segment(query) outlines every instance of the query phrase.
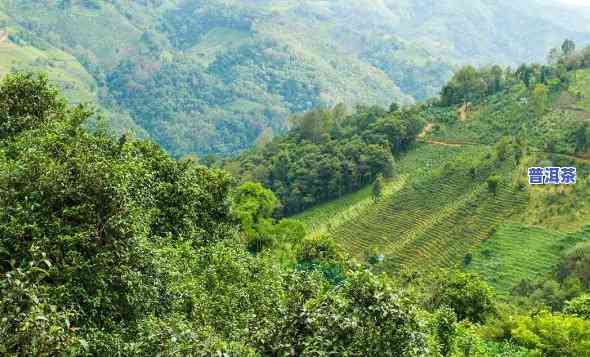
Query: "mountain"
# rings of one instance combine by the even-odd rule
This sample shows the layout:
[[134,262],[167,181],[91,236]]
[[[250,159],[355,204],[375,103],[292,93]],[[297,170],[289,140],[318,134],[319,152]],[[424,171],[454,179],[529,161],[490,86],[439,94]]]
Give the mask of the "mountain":
[[[155,143],[129,135],[116,137],[105,127],[88,127],[94,111],[70,105],[46,75],[15,71],[0,80],[0,354],[19,356],[328,356],[590,356],[590,77],[590,47],[577,50],[571,39],[551,53],[548,65],[524,64],[515,68],[463,66],[444,84],[439,98],[405,106],[337,105],[292,116],[289,132],[273,137],[266,128],[254,147],[230,158],[176,159]],[[172,40],[141,35],[145,45],[127,53],[118,47],[108,57],[91,57],[90,46],[75,48],[88,57],[72,56],[72,50],[23,32],[14,24],[0,35],[4,59],[29,56],[33,67],[48,70],[76,103],[96,98],[122,131],[135,120],[152,136],[166,134],[163,120],[219,102],[210,112],[224,119],[223,104],[234,77],[242,81],[231,90],[258,98],[253,91],[256,76],[243,78],[244,72],[277,81],[284,66],[251,67],[262,56],[301,70],[313,70],[258,45],[214,56],[204,72],[196,72],[198,61],[185,53],[196,46],[189,30],[153,61],[158,42]],[[183,16],[160,24],[191,29],[203,25]],[[94,50],[109,51],[112,39],[94,38]],[[297,81],[289,94],[296,96],[313,87]],[[98,11],[112,5],[84,0],[84,8]],[[110,18],[84,18],[84,23],[117,20],[115,11]],[[547,175],[540,186],[532,181],[545,167]],[[133,27],[115,29],[124,38]],[[70,10],[71,2],[58,2],[60,8]],[[71,27],[70,38],[82,36]]]
[[117,133],[130,130],[144,137],[151,137],[175,156],[190,154],[231,154],[250,147],[260,136],[283,132],[289,127],[289,115],[320,106],[329,106],[342,102],[350,106],[358,103],[388,106],[391,102],[408,103],[434,96],[459,65],[467,63],[482,65],[493,62],[513,66],[526,61],[542,61],[547,50],[569,37],[581,44],[590,42],[589,28],[590,10],[534,0],[519,1],[399,0],[316,1],[306,0],[111,0],[62,0],[56,1],[0,0],[0,74],[15,69],[36,69],[50,72],[50,78],[58,82],[73,102],[98,102]]

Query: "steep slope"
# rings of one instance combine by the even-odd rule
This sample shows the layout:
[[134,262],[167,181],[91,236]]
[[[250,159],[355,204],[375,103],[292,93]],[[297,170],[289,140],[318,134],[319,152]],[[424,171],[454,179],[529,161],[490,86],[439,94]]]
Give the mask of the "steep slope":
[[[399,173],[412,177],[401,190],[390,197],[381,200],[355,219],[339,225],[330,232],[340,243],[345,250],[363,260],[373,256],[384,255],[386,269],[397,270],[403,267],[412,267],[422,269],[460,264],[465,254],[475,247],[491,233],[497,224],[517,213],[522,212],[527,204],[526,194],[510,186],[511,178],[507,173],[496,193],[490,193],[485,186],[485,179],[494,172],[508,172],[508,163],[499,167],[491,161],[484,159],[488,150],[477,147],[456,148],[452,147],[442,147],[434,150],[439,156],[435,159],[428,159],[430,148],[421,148],[417,157],[412,159],[411,166],[402,163]],[[420,163],[429,165],[430,169],[423,176],[415,174]]]
[[504,0],[499,2],[446,0],[442,1],[345,0],[329,1],[261,0],[251,1],[224,0],[146,1],[142,0],[88,1],[63,0],[46,2],[0,0],[0,28],[12,45],[9,56],[2,56],[0,72],[15,67],[34,68],[59,53],[61,65],[48,68],[54,79],[62,82],[74,99],[86,101],[98,97],[103,107],[115,113],[112,121],[121,129],[144,130],[175,155],[220,153],[229,154],[249,147],[266,128],[279,133],[288,127],[287,117],[292,113],[339,102],[387,105],[393,101],[408,103],[435,95],[458,64],[499,62],[507,65],[540,58],[547,49],[568,37],[588,43],[587,27],[588,11],[574,11],[561,7],[557,9],[542,2],[531,0],[516,3]]
[[[334,238],[343,250],[361,261],[369,262],[379,269],[396,272],[406,268],[422,270],[458,266],[479,274],[500,292],[507,293],[523,279],[543,279],[554,270],[562,252],[579,242],[590,240],[590,182],[587,177],[590,172],[590,112],[587,103],[590,87],[590,77],[587,69],[573,70],[560,74],[561,79],[542,78],[543,69],[538,67],[529,89],[519,80],[506,79],[507,86],[499,92],[472,103],[449,106],[432,106],[424,108],[430,122],[419,136],[421,144],[397,161],[395,167],[396,176],[387,184],[384,195],[375,203],[369,198],[369,188],[294,216],[312,228],[311,234],[326,234]],[[528,186],[527,169],[536,166],[577,167],[576,185]]]

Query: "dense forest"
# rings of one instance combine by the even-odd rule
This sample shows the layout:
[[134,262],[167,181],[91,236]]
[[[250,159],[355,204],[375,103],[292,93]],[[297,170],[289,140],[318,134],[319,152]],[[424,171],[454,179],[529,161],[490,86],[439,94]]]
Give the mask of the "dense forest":
[[224,165],[229,170],[238,165],[236,176],[261,182],[267,187],[273,190],[282,203],[284,215],[298,212],[315,204],[353,192],[373,182],[380,173],[389,178],[393,176],[395,168],[394,153],[401,153],[409,148],[422,128],[421,111],[417,108],[402,110],[393,104],[388,112],[378,107],[358,107],[353,115],[347,114],[345,106],[341,105],[331,109],[317,109],[292,119],[294,127],[287,136],[278,138],[266,143],[259,141],[259,148],[242,154],[237,161],[227,161]]
[[129,131],[155,141],[174,157],[218,155],[230,156],[252,147],[255,142],[271,133],[283,134],[290,128],[289,117],[317,107],[332,107],[342,102],[353,108],[356,104],[387,106],[392,102],[408,104],[437,96],[440,89],[460,66],[467,63],[482,65],[490,63],[513,66],[540,58],[551,46],[566,37],[581,42],[589,41],[587,25],[590,16],[585,7],[565,7],[538,0],[515,1],[451,0],[441,2],[401,0],[336,0],[332,1],[268,0],[251,1],[233,0],[96,0],[20,1],[0,0],[0,75],[16,70],[44,72],[64,90],[64,94],[74,103],[91,103],[110,119],[110,127],[119,134]]
[[[419,204],[436,204],[435,186],[447,176],[459,181],[457,187],[443,193],[456,196],[473,185],[482,201],[495,202],[506,190],[502,174],[528,162],[542,146],[522,135],[540,122],[501,126],[524,115],[535,115],[536,120],[549,113],[549,105],[576,86],[574,75],[588,66],[588,50],[576,51],[567,40],[554,63],[548,66],[523,66],[516,70],[466,68],[458,72],[443,89],[441,99],[413,106],[392,105],[388,110],[359,106],[351,113],[343,106],[315,110],[293,117],[293,129],[286,137],[260,138],[258,147],[234,159],[210,163],[240,174],[232,177],[227,171],[203,166],[195,158],[175,159],[155,143],[130,135],[115,136],[89,106],[69,104],[46,76],[16,72],[3,77],[0,90],[0,353],[8,355],[171,356],[325,356],[329,355],[448,356],[590,356],[590,242],[567,234],[565,242],[570,242],[541,279],[523,279],[504,297],[480,276],[468,270],[479,257],[464,253],[463,265],[416,270],[410,265],[388,270],[389,261],[375,255],[364,261],[349,256],[333,235],[314,231],[300,220],[276,218],[372,184],[373,207],[389,203],[383,189],[405,169],[404,159],[420,149],[415,141],[451,130],[474,135],[485,129],[491,114],[464,124],[456,122],[457,110],[470,104],[495,107],[501,101],[524,103],[485,135],[494,144],[462,155],[450,165],[433,159],[403,194],[422,198]],[[567,138],[575,144],[570,156],[587,153],[590,132],[584,125]],[[526,194],[526,187],[515,180],[510,195]],[[438,129],[428,132],[424,122],[434,120]],[[479,208],[472,202],[470,216],[477,217]],[[581,175],[579,190],[587,189]],[[585,190],[577,194],[585,201]],[[404,197],[395,196],[394,205]]]

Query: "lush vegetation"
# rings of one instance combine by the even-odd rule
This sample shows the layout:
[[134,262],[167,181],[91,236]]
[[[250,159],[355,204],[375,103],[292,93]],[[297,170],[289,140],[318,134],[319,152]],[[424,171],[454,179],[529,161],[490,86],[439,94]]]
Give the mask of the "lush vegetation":
[[[196,158],[176,159],[153,142],[130,135],[113,136],[106,123],[87,105],[70,105],[46,76],[17,72],[5,76],[0,84],[0,355],[137,355],[324,356],[328,355],[451,356],[590,356],[590,228],[590,190],[587,136],[588,50],[577,51],[570,40],[552,54],[550,66],[523,65],[516,70],[463,68],[443,89],[440,100],[398,107],[357,106],[352,114],[342,105],[295,115],[288,135],[273,138],[268,131],[257,137],[257,147],[229,160],[206,159],[204,167]],[[187,107],[198,112],[209,100],[237,99],[213,84],[220,78],[192,73],[194,59],[142,66],[132,61],[113,63],[105,82],[119,82],[111,94],[150,119],[150,125],[165,134],[163,123]],[[132,91],[118,90],[144,70],[182,72],[182,81],[168,85],[190,88],[160,109]],[[526,183],[527,167],[534,166],[577,166],[578,183],[570,187],[529,187]],[[165,85],[168,74],[133,82],[164,102],[175,92]],[[182,40],[170,46],[185,51],[202,39],[180,29]],[[224,7],[210,19],[217,27],[236,22]],[[283,87],[274,67],[268,67],[279,89],[305,94],[310,87]],[[235,55],[221,59],[220,69],[244,60]],[[184,22],[180,19],[161,29],[168,35]],[[96,10],[113,5],[89,1],[83,6]],[[193,97],[186,94],[202,85],[212,90]],[[231,29],[243,32],[249,24],[238,23]],[[212,24],[198,21],[191,25],[205,27]],[[549,125],[557,118],[568,125]]]
[[[0,87],[1,156],[0,196],[0,312],[0,351],[18,355],[118,355],[162,353],[168,355],[227,353],[241,355],[269,354],[290,355],[312,355],[317,351],[340,354],[376,353],[415,355],[427,348],[415,306],[392,290],[392,280],[359,270],[343,272],[345,281],[336,288],[315,271],[276,270],[264,255],[252,257],[235,236],[240,225],[245,236],[265,233],[263,229],[276,224],[268,220],[276,201],[271,192],[251,183],[235,189],[229,175],[200,166],[190,160],[176,161],[152,143],[124,136],[115,141],[102,129],[89,133],[81,125],[93,114],[83,107],[68,107],[44,77],[18,74],[6,77]],[[329,258],[302,246],[301,260],[311,262]]]
[[[536,150],[553,153],[583,156],[590,150],[590,133],[588,121],[590,115],[586,109],[588,82],[588,68],[590,64],[590,47],[577,51],[570,49],[566,52],[556,49],[552,50],[550,55],[551,65],[522,65],[515,70],[500,71],[498,67],[485,68],[478,71],[471,67],[467,67],[458,72],[442,90],[441,106],[432,110],[432,120],[434,124],[430,137],[435,140],[452,141],[461,140],[465,142],[489,144],[495,143],[503,136],[526,137],[527,142]],[[570,41],[566,41],[562,47],[569,48],[565,45],[576,46]]]
[[[514,66],[524,61],[540,58],[549,46],[566,37],[586,42],[584,9],[557,8],[531,0],[515,2],[464,1],[426,2],[384,0],[376,4],[370,0],[346,1],[279,0],[245,2],[234,0],[95,0],[73,1],[0,0],[0,74],[18,70],[45,71],[74,103],[89,102],[97,105],[109,120],[109,126],[119,133],[131,131],[142,137],[150,137],[174,156],[219,154],[230,155],[250,147],[260,138],[286,131],[289,117],[318,106],[331,107],[339,103],[387,106],[393,101],[404,103],[434,97],[459,65],[495,62]],[[474,99],[482,95],[478,84],[472,87]]]
[[388,112],[376,107],[358,107],[353,115],[347,115],[343,104],[331,110],[318,109],[293,118],[294,126],[288,135],[273,140],[257,148],[243,154],[235,160],[226,161],[223,165],[241,178],[259,181],[272,190],[282,202],[284,215],[299,212],[317,203],[332,199],[357,190],[373,182],[380,173],[386,177],[392,177],[395,171],[394,153],[400,154],[410,148],[421,129],[423,121],[418,107],[400,111],[394,104]]
[[[441,101],[411,108],[428,122],[418,140],[425,143],[414,145],[406,155],[398,153],[391,176],[386,181],[379,176],[361,190],[321,204],[294,216],[313,230],[306,240],[325,233],[356,262],[397,277],[403,286],[419,293],[426,309],[435,309],[433,337],[439,344],[441,354],[460,349],[464,355],[569,356],[588,356],[588,259],[590,186],[587,177],[589,171],[586,96],[589,87],[587,50],[575,51],[573,42],[565,41],[561,50],[553,50],[551,66],[524,65],[516,70],[502,71],[497,88],[493,79],[494,67],[479,69],[468,67],[458,73],[442,91]],[[578,170],[578,183],[570,187],[527,187],[527,168],[533,166],[575,166]],[[437,272],[438,267],[459,269],[477,274],[490,285],[480,285],[474,276],[451,275],[445,270]],[[468,332],[468,337],[462,336],[464,325],[454,323],[466,317],[481,324]],[[487,307],[486,288],[494,290],[493,307]],[[267,145],[244,155],[245,161],[273,144]],[[430,299],[429,294],[445,291],[444,300]],[[471,300],[466,290],[479,293]],[[477,306],[474,316],[466,307]],[[487,318],[478,321],[481,311]],[[451,305],[452,313],[444,309]]]
[[[93,114],[83,106],[70,107],[44,77],[25,74],[8,75],[0,86],[0,352],[10,355],[294,355],[372,355],[411,356],[460,354],[466,347],[492,351],[522,349],[501,340],[486,343],[470,323],[483,323],[497,315],[491,288],[474,276],[463,273],[439,272],[434,276],[392,278],[350,263],[326,237],[304,238],[298,223],[272,220],[272,212],[278,202],[272,192],[253,182],[237,186],[227,174],[198,165],[192,160],[176,161],[154,144],[128,136],[113,138],[101,126],[90,132],[82,126]],[[571,315],[551,317],[550,323],[565,328],[564,333],[583,342],[583,296],[567,305]],[[565,256],[559,278],[582,277],[583,272],[569,267],[585,257],[584,248]],[[288,245],[293,248],[294,264],[279,264],[266,249]],[[523,344],[536,349],[559,348],[559,343],[538,346],[524,338]],[[523,317],[523,324],[535,332],[537,319]],[[272,236],[275,245],[251,244],[252,240],[263,243],[262,236]],[[572,352],[586,351],[582,343]]]

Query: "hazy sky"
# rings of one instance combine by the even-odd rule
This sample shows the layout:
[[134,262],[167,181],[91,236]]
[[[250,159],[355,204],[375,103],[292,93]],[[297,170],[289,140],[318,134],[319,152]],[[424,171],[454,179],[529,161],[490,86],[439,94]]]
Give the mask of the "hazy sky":
[[558,3],[568,4],[571,5],[575,5],[590,6],[590,0],[554,0]]

